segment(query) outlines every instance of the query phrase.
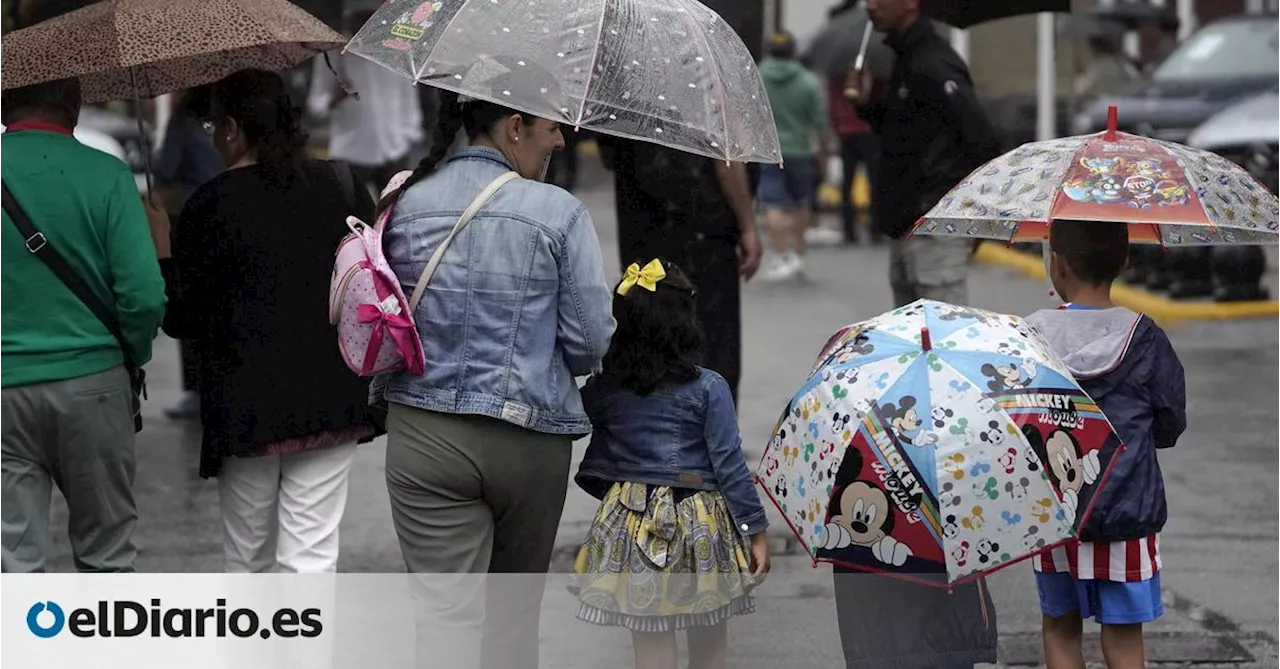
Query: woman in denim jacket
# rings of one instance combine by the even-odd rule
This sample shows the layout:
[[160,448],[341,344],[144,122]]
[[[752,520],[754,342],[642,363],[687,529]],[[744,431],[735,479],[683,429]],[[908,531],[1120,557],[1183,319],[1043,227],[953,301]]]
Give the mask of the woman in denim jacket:
[[766,516],[744,457],[730,387],[721,376],[698,365],[703,341],[698,324],[693,283],[677,268],[655,259],[643,268],[631,264],[618,288],[613,311],[619,326],[600,374],[583,391],[595,431],[576,478],[581,488],[603,501],[575,564],[575,585],[581,602],[577,617],[599,625],[623,627],[632,631],[637,667],[676,667],[676,630],[687,630],[692,668],[713,669],[725,666],[727,618],[753,612],[751,589],[761,582],[769,569]]
[[[601,363],[613,330],[610,295],[594,225],[583,204],[564,190],[540,181],[549,156],[565,143],[557,123],[482,101],[459,102],[456,94],[445,93],[431,149],[401,190],[387,194],[378,209],[395,206],[384,237],[384,251],[408,295],[429,259],[477,195],[499,176],[513,170],[523,177],[503,185],[450,244],[414,315],[427,361],[425,375],[398,374],[379,381],[371,391],[373,402],[388,401],[386,475],[393,520],[409,573],[547,573],[567,489],[572,440],[591,431],[575,378],[588,375]],[[490,607],[482,626],[486,665],[505,666],[493,657],[536,658],[541,585],[522,577],[500,607]],[[458,587],[445,594],[450,606],[481,605],[485,595]],[[478,625],[447,633],[450,644],[479,648]],[[459,129],[465,129],[470,144],[444,161]],[[512,81],[505,86],[539,85]],[[464,581],[478,587],[482,579]]]

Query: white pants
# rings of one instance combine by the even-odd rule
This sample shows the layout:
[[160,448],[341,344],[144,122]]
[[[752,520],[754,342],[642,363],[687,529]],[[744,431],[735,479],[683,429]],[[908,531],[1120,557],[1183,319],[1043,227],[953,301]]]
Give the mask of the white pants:
[[356,450],[355,443],[293,454],[226,458],[218,476],[220,500],[224,527],[225,571],[229,573],[261,573],[275,571],[294,573],[336,572],[339,548],[339,526],[346,505],[349,474]]

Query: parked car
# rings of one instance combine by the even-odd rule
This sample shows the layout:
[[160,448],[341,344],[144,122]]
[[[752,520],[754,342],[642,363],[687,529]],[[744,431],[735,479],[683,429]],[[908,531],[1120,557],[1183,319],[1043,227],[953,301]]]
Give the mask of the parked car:
[[1072,124],[1073,134],[1085,134],[1105,129],[1108,106],[1118,106],[1120,130],[1177,142],[1186,142],[1192,131],[1214,115],[1242,100],[1274,89],[1279,76],[1280,27],[1274,15],[1239,15],[1214,22],[1201,28],[1180,44],[1145,78],[1117,93],[1096,99],[1077,115]]
[[108,136],[118,144],[123,152],[121,158],[137,175],[144,171],[144,164],[141,139],[136,119],[132,116],[118,113],[104,108],[86,105],[82,108],[77,127],[77,137],[81,130],[88,130]]
[[1196,129],[1186,141],[1191,146],[1215,152],[1242,166],[1273,192],[1280,190],[1277,173],[1280,166],[1280,92],[1275,90],[1238,103],[1217,114]]

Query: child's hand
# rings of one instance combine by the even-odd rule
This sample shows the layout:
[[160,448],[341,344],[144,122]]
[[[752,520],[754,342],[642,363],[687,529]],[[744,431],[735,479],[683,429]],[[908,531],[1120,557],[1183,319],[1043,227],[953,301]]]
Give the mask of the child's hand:
[[750,545],[752,574],[756,585],[762,584],[771,569],[768,540],[764,531],[751,536],[751,547]]

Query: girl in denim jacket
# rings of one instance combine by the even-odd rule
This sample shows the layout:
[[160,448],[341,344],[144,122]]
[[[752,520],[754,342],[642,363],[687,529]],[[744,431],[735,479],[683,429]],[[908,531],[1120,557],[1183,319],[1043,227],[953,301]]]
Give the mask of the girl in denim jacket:
[[575,563],[575,583],[580,602],[578,618],[598,625],[623,627],[632,631],[637,667],[675,669],[677,661],[676,630],[687,630],[691,668],[725,667],[728,617],[754,612],[751,590],[762,581],[771,566],[765,534],[767,520],[742,451],[735,409],[727,382],[717,374],[698,365],[702,346],[692,283],[678,268],[654,260],[643,268],[631,264],[617,289],[612,312],[618,324],[601,371],[582,391],[594,432],[575,481],[602,502]]

